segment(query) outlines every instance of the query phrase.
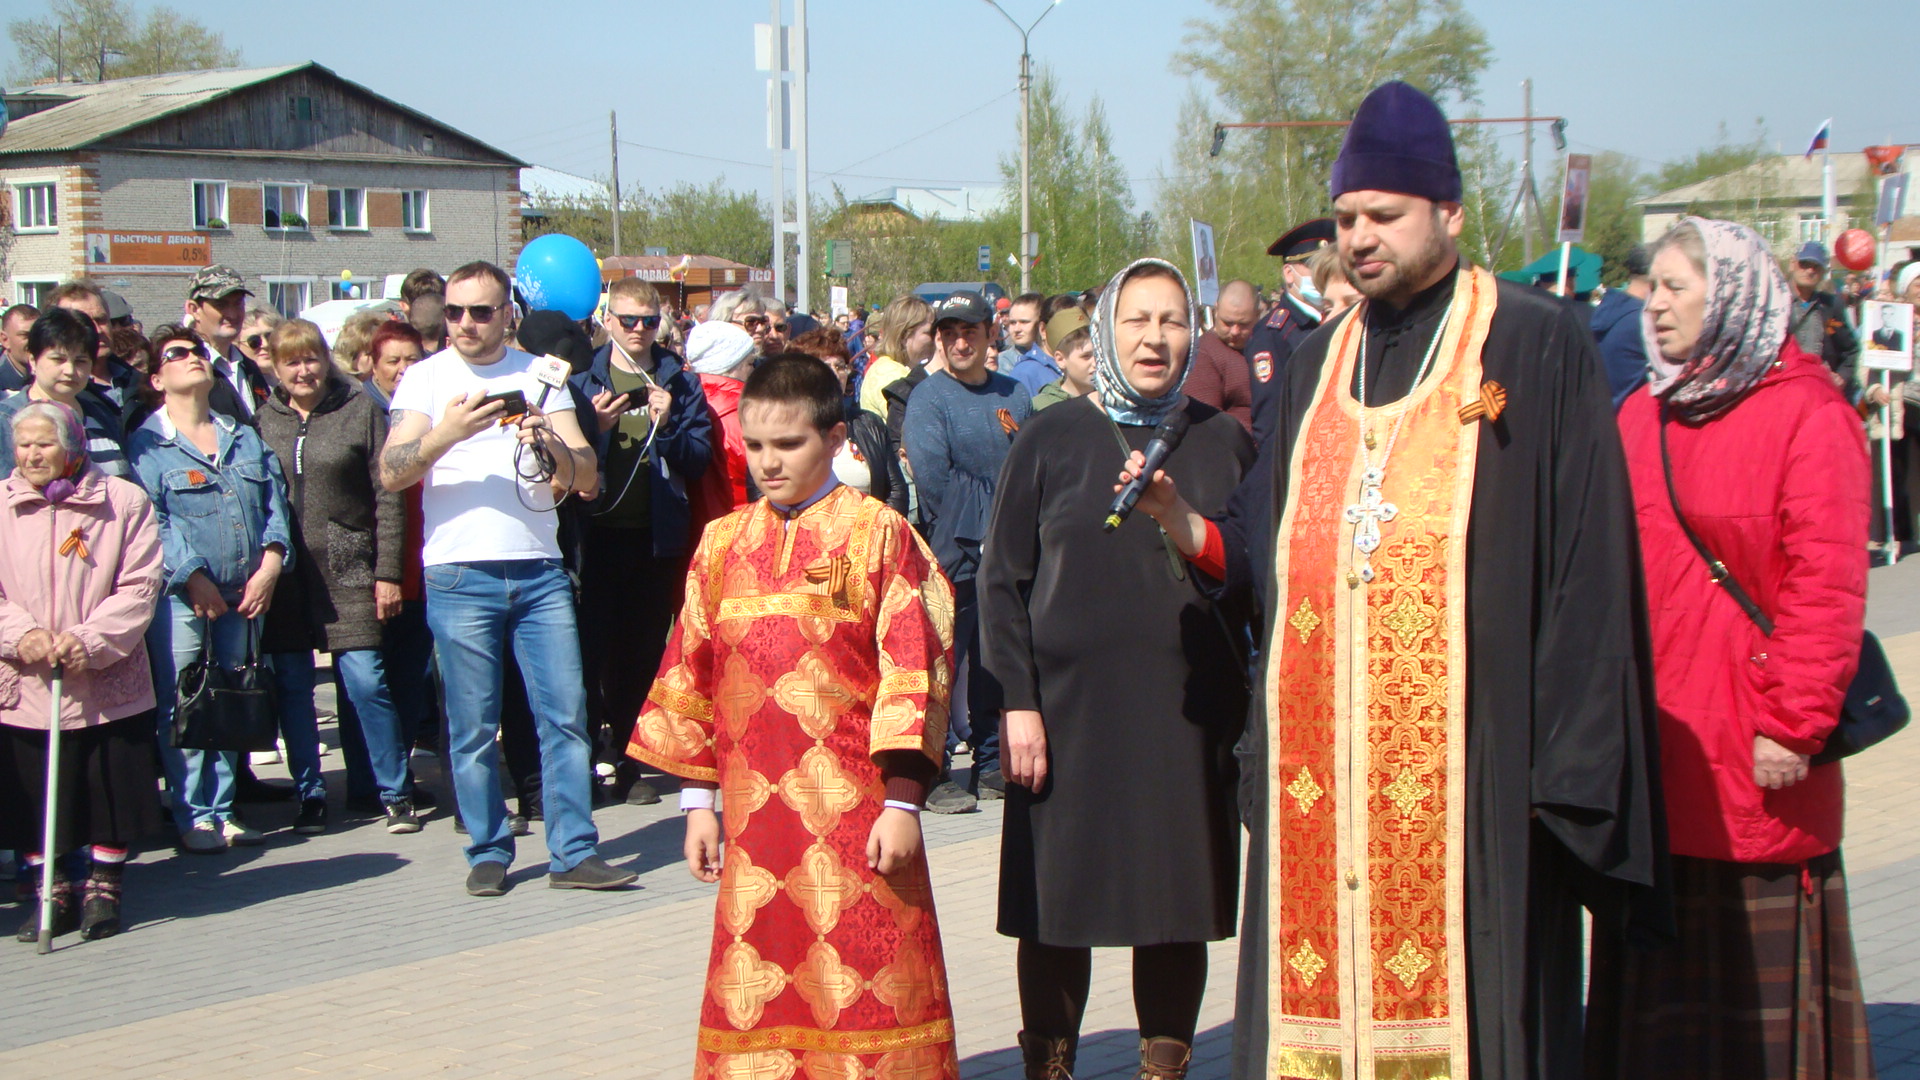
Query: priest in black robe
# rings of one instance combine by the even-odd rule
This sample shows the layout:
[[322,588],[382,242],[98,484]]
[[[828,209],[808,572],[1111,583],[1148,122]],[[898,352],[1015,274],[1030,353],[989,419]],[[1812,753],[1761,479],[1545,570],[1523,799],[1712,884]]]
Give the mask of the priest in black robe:
[[[1241,755],[1241,810],[1250,838],[1233,1061],[1235,1076],[1573,1078],[1582,1070],[1581,906],[1593,911],[1596,933],[1661,932],[1665,855],[1644,596],[1630,494],[1604,372],[1581,312],[1539,291],[1495,281],[1460,258],[1461,188],[1449,130],[1436,104],[1408,85],[1392,82],[1375,90],[1358,111],[1332,175],[1341,260],[1366,300],[1304,341],[1287,369],[1274,435],[1221,519],[1201,519],[1162,476],[1140,502],[1197,565],[1258,605],[1257,640],[1266,650]],[[1393,699],[1402,676],[1439,682],[1457,696],[1452,756],[1394,775],[1353,745],[1407,702]],[[1466,462],[1465,475],[1422,490],[1465,492],[1453,519],[1465,533],[1429,539],[1436,566],[1460,570],[1446,588],[1425,594],[1393,576],[1408,529],[1423,527],[1406,483]],[[1340,932],[1317,939],[1273,908],[1296,903],[1274,883],[1315,860],[1315,827],[1343,839],[1325,844]],[[1295,704],[1345,672],[1355,688],[1334,694],[1333,770],[1300,762]],[[1414,635],[1459,631],[1449,653],[1401,669],[1377,648],[1383,624]],[[1369,923],[1353,897],[1372,897],[1376,911],[1438,904],[1445,916],[1425,937]],[[1338,663],[1288,666],[1290,653],[1357,619],[1361,634],[1337,642]],[[1338,544],[1315,543],[1306,511],[1331,499],[1346,510]],[[1449,436],[1428,407],[1457,382],[1457,450],[1431,452]],[[1429,832],[1400,859],[1391,854],[1396,812],[1419,814]],[[1317,606],[1298,587],[1315,574],[1335,581]],[[1388,846],[1357,857],[1348,836],[1385,836]],[[1378,605],[1386,587],[1410,592],[1401,610]],[[1345,422],[1354,439],[1334,445],[1323,428]],[[1414,1011],[1394,1012],[1402,983]],[[1317,827],[1331,808],[1347,815]]]

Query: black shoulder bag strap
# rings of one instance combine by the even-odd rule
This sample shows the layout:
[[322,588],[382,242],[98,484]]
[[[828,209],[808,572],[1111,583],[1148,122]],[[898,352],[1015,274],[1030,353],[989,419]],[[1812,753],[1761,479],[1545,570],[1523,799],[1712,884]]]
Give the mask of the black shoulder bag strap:
[[1722,562],[1716,559],[1690,526],[1677,498],[1667,438],[1667,416],[1664,406],[1661,411],[1659,425],[1659,438],[1665,482],[1674,514],[1681,529],[1708,567],[1713,580],[1722,587],[1766,636],[1770,637],[1774,630],[1774,623],[1759,607]]

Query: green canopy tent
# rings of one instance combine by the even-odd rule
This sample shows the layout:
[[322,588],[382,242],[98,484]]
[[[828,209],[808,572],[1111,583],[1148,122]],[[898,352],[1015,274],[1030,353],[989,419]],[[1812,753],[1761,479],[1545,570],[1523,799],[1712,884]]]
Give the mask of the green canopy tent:
[[[1569,267],[1574,279],[1574,292],[1582,294],[1591,292],[1600,285],[1603,260],[1601,256],[1587,251],[1576,245],[1571,249]],[[1501,278],[1523,284],[1532,284],[1540,275],[1554,275],[1559,273],[1561,250],[1556,246],[1522,269],[1500,273]]]

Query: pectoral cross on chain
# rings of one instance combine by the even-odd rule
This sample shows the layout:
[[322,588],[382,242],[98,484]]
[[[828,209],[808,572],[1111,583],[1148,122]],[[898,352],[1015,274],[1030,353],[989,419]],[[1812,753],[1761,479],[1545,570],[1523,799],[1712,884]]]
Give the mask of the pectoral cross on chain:
[[1377,468],[1368,468],[1363,475],[1360,502],[1347,506],[1344,517],[1347,522],[1356,526],[1353,543],[1361,555],[1360,580],[1371,583],[1375,574],[1370,565],[1370,556],[1381,544],[1380,525],[1395,520],[1398,512],[1397,506],[1383,499],[1381,488],[1384,481],[1384,472]]

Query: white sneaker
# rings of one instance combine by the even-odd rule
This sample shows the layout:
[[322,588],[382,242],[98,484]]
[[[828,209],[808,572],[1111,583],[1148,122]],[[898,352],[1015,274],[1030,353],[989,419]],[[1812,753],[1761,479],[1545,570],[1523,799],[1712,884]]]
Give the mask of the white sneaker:
[[225,850],[228,846],[227,841],[218,825],[212,821],[203,821],[195,824],[192,828],[181,833],[181,841],[183,849],[195,853],[213,853]]
[[220,831],[226,844],[237,846],[255,846],[263,844],[265,839],[263,834],[250,828],[237,819],[224,819],[220,824]]
[[273,765],[283,763],[283,754],[277,749],[266,751],[257,751],[249,753],[249,763],[254,766]]

